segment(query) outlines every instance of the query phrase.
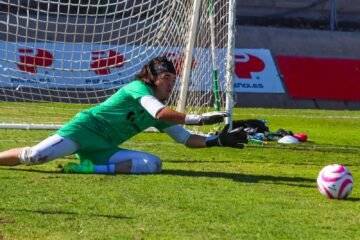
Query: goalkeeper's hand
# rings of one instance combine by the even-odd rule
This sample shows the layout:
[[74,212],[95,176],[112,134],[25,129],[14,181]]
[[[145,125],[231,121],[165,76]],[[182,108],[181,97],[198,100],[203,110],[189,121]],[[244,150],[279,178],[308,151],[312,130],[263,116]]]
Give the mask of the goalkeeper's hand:
[[245,143],[249,142],[248,141],[248,134],[244,131],[242,127],[236,128],[230,131],[229,130],[229,124],[227,124],[222,131],[218,135],[207,138],[209,139],[205,142],[208,147],[215,146],[223,146],[237,148],[243,148]]
[[224,118],[228,116],[229,115],[225,112],[209,112],[201,115],[197,115],[187,114],[185,118],[185,124],[188,125],[208,125],[212,124],[219,123],[223,122]]

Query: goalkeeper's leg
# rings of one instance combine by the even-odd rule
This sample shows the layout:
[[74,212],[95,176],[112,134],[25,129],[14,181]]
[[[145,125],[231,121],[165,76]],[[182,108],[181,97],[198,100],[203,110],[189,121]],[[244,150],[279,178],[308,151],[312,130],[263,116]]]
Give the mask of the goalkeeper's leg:
[[74,171],[70,171],[68,172],[89,173],[107,174],[126,173],[142,174],[157,173],[162,170],[162,163],[160,159],[156,156],[149,153],[139,151],[127,150],[119,150],[114,154],[110,157],[106,164],[102,165],[92,165],[92,171],[76,171],[76,169],[82,169],[77,167]]
[[78,149],[78,145],[76,143],[69,139],[64,138],[58,135],[53,135],[44,140],[38,144],[32,147],[16,148],[5,151],[0,153],[0,165],[14,166],[20,164],[27,164],[27,165],[44,163],[52,160],[58,158],[69,155],[73,153]]

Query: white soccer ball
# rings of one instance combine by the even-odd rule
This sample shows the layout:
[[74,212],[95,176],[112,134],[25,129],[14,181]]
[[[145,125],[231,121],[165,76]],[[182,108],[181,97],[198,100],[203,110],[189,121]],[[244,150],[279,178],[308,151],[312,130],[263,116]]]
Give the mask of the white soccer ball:
[[343,199],[349,196],[352,190],[353,186],[353,179],[352,175],[349,170],[345,166],[337,164],[333,164],[324,167],[320,172],[317,179],[317,185],[320,193],[328,198],[333,199]]

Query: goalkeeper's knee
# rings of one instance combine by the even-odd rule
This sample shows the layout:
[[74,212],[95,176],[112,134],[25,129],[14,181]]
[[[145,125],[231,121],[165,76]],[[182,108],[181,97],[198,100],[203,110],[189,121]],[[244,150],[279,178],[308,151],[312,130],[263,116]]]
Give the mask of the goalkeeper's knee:
[[24,147],[21,151],[19,155],[19,159],[22,164],[24,164],[28,165],[44,163],[44,162],[48,161],[48,157],[41,154],[40,151],[37,150],[31,147]]
[[56,134],[49,137],[44,140],[36,145],[32,147],[26,147],[22,149],[19,155],[19,159],[21,163],[29,165],[32,164],[38,164],[47,162],[57,158],[69,155],[75,152],[78,148],[78,144],[69,139],[67,139]]
[[133,158],[132,160],[131,169],[131,173],[156,173],[161,172],[162,168],[162,164],[161,160],[157,157],[153,155],[149,155],[149,153],[146,158]]

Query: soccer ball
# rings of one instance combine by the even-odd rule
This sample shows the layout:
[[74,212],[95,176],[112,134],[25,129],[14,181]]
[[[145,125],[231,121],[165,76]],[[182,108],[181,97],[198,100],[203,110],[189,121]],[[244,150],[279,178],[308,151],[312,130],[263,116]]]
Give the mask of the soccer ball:
[[353,186],[353,178],[350,172],[345,166],[337,164],[333,164],[324,167],[320,172],[317,179],[317,185],[320,193],[328,198],[333,199],[344,199],[349,196],[352,190]]

